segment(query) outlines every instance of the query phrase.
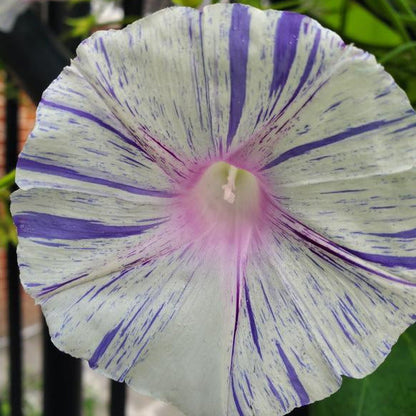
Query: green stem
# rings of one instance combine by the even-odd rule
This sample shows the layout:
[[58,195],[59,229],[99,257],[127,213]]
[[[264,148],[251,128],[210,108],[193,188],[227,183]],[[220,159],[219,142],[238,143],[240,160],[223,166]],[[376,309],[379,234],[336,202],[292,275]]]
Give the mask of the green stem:
[[411,41],[400,45],[394,49],[390,52],[386,54],[381,58],[379,59],[379,63],[384,64],[402,53],[408,50],[412,49],[416,49],[416,41]]
[[5,189],[9,188],[15,184],[15,170],[13,170],[1,178],[0,179],[0,189]]
[[361,416],[362,414],[365,400],[367,387],[367,380],[364,378],[362,381],[362,388],[358,403],[358,406],[356,416]]

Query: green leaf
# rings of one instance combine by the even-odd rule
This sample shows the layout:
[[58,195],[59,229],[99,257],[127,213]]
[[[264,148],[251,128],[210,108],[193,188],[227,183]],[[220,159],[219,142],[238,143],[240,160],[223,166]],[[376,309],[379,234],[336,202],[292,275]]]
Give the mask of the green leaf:
[[172,3],[176,4],[174,5],[189,7],[195,8],[199,7],[202,3],[203,0],[172,0]]
[[356,3],[352,2],[348,10],[346,20],[345,35],[357,42],[375,45],[379,45],[385,47],[393,47],[399,45],[402,41],[401,36],[387,25],[367,10]]
[[[310,14],[325,25],[337,31],[344,30],[340,34],[352,42],[388,48],[394,47],[400,44],[402,40],[401,36],[394,30],[365,8],[351,0],[310,0],[305,7],[305,12]],[[345,12],[345,17],[342,13]]]
[[4,176],[0,178],[0,190],[10,188],[15,182],[15,169]]
[[391,353],[384,363],[372,374],[360,380],[344,378],[341,389],[336,393],[327,399],[310,405],[309,416],[414,416],[416,407],[416,325],[412,325],[400,338],[398,342],[393,348]]
[[416,79],[414,78],[410,78],[407,84],[406,92],[407,92],[409,99],[414,106],[415,106],[416,102]]
[[69,34],[70,37],[77,37],[86,38],[92,31],[96,24],[96,18],[92,14],[87,16],[80,17],[74,18],[66,18],[66,24],[71,27]]

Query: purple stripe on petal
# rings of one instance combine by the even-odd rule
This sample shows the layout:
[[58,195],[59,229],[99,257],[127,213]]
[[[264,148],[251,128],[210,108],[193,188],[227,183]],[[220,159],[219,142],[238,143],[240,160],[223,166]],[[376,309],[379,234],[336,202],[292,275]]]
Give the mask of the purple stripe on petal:
[[412,123],[407,126],[396,130],[391,133],[394,134],[401,133],[401,132],[416,128],[416,123]]
[[124,276],[129,272],[128,268],[127,270],[123,270],[121,273],[111,280],[99,288],[90,299],[89,301],[93,300],[96,297],[104,290],[111,286],[112,285]]
[[353,338],[352,338],[350,334],[347,330],[345,326],[341,321],[338,316],[333,310],[332,313],[332,314],[337,323],[339,327],[342,331],[344,335],[349,341],[351,344],[355,344],[355,342]]
[[129,138],[116,129],[112,126],[93,115],[87,112],[60,104],[54,103],[44,99],[42,99],[41,104],[45,106],[65,111],[75,115],[79,117],[87,119],[93,122],[107,130],[115,134],[121,138],[125,142],[135,147],[141,152],[144,150],[133,140]]
[[[368,233],[368,235],[383,237],[391,238],[408,239],[416,239],[416,228],[410,230],[402,231],[394,233]],[[388,207],[382,207],[385,208],[390,208]],[[376,207],[372,207],[373,209]]]
[[343,247],[344,250],[364,260],[379,264],[383,266],[392,268],[397,267],[401,267],[406,268],[412,270],[416,270],[416,257],[390,256],[392,255],[382,255],[370,253],[366,253],[350,249]]
[[31,238],[58,239],[72,240],[106,238],[120,238],[140,234],[156,226],[160,225],[163,221],[145,225],[123,226],[106,225],[95,221],[74,218],[70,218],[47,214],[34,212],[26,212],[14,216],[14,221],[18,230],[20,238]]
[[110,60],[106,49],[103,40],[102,36],[99,40],[101,49],[104,55],[109,71],[110,75],[112,74],[112,68]]
[[246,283],[245,286],[245,295],[247,311],[248,316],[252,335],[253,341],[260,356],[262,359],[262,355],[259,342],[257,329],[251,304],[250,300],[249,291]]
[[299,93],[301,89],[304,85],[309,76],[316,61],[316,56],[321,38],[321,32],[319,29],[315,35],[314,42],[307,61],[305,68],[298,85],[293,95],[287,104],[286,107],[290,105]]
[[120,335],[123,336],[124,336],[126,332],[131,325],[135,320],[144,307],[149,302],[149,298],[147,298],[138,309],[134,314],[130,320],[127,324],[123,329]]
[[81,275],[65,281],[63,282],[44,287],[40,292],[41,296],[60,289],[87,276],[87,274],[85,273]]
[[231,381],[231,385],[234,402],[236,406],[236,408],[238,412],[239,416],[244,416],[244,412],[242,411],[241,406],[238,399],[235,388],[234,382],[234,378],[232,376]]
[[[301,230],[294,228],[287,223],[283,223],[282,226],[285,227],[302,240],[311,244],[345,262],[366,271],[388,280],[403,284],[407,286],[416,287],[416,283],[411,282],[407,280],[396,277],[369,264],[363,264],[356,260],[360,259],[381,264],[390,267],[399,266],[406,267],[410,269],[416,269],[416,257],[398,257],[383,255],[379,255],[359,252],[348,249],[333,242],[316,233],[301,223],[284,213],[284,217],[290,221],[295,226],[301,226]],[[330,259],[321,255],[310,247],[311,251],[318,255],[330,263]],[[332,265],[336,264],[331,262]]]
[[287,408],[281,396],[272,382],[268,376],[266,376],[268,383],[270,389],[273,394],[279,402],[284,411]]
[[321,195],[334,194],[352,193],[363,192],[368,191],[368,189],[350,189],[346,190],[334,191],[320,192]]
[[[163,303],[155,314],[138,340],[136,339],[134,343],[137,348],[142,342],[146,336],[148,332],[165,306],[165,303]],[[130,370],[136,363],[144,349],[150,341],[149,337],[144,343],[139,350],[132,361],[131,365],[127,368],[125,370],[121,376],[119,377],[118,381],[124,381],[126,376]]]
[[248,8],[239,4],[235,4],[232,11],[231,26],[229,34],[229,49],[230,69],[231,91],[229,125],[227,140],[227,146],[230,146],[239,124],[245,102],[246,94],[246,82],[249,39],[250,17]]
[[106,334],[103,338],[91,357],[88,362],[90,366],[90,367],[94,369],[98,367],[98,362],[99,360],[105,352],[112,341],[121,327],[124,321],[121,321],[116,327],[106,333]]
[[25,154],[22,154],[19,159],[17,164],[17,168],[20,169],[52,175],[60,176],[68,179],[72,179],[84,182],[107,186],[128,192],[133,194],[151,196],[155,196],[165,198],[169,198],[173,195],[166,191],[150,190],[120,183],[119,183],[96,177],[88,176],[80,173],[72,169],[50,164],[41,163],[41,162],[25,158]]
[[280,96],[283,89],[286,83],[295,58],[299,33],[304,16],[289,12],[283,12],[278,22],[275,34],[273,62],[273,78],[270,87],[269,97],[278,92],[277,101]]
[[302,406],[309,403],[310,399],[305,389],[300,381],[296,372],[294,368],[290,362],[284,351],[281,347],[279,343],[276,342],[276,346],[278,350],[280,356],[285,366],[287,374],[291,383],[295,390],[300,400],[300,403]]
[[246,373],[244,373],[244,377],[246,382],[247,387],[249,391],[251,398],[253,398],[253,392],[251,387],[250,382],[248,378]]
[[342,132],[335,135],[318,140],[295,147],[283,153],[275,159],[270,162],[261,169],[264,170],[269,169],[294,157],[300,156],[318,148],[330,145],[355,136],[376,130],[403,120],[409,116],[405,116],[400,118],[391,120],[380,120],[372,122],[356,127],[352,127]]
[[[322,31],[318,30],[315,36],[314,42],[306,63],[305,68],[296,89],[290,99],[280,111],[276,118],[278,118],[282,115],[295,99],[298,95],[305,83],[309,76],[316,61],[316,56],[318,49],[321,37],[321,32]],[[286,79],[274,102],[273,106],[271,108],[268,113],[269,117],[273,113],[278,102],[285,83],[287,79]],[[286,14],[291,16],[292,21],[295,21],[295,17],[298,17],[299,21],[298,22],[299,26],[298,28],[300,32],[300,27],[304,16],[299,15],[289,12],[283,12]],[[316,92],[321,88],[323,84],[321,84],[315,92],[310,98],[311,99]],[[296,51],[296,47],[293,47],[293,54],[295,55]],[[310,101],[308,100],[304,105],[305,105]],[[297,41],[297,34],[296,36],[296,43]],[[304,107],[302,106],[299,111]],[[296,24],[293,26],[296,27]],[[294,35],[291,36],[294,38]]]

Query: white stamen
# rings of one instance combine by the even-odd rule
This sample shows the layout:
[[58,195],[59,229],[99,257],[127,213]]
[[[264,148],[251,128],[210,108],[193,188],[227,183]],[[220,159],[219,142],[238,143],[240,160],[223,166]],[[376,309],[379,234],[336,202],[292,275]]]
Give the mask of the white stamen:
[[230,165],[229,173],[227,179],[227,184],[223,185],[222,188],[224,191],[224,200],[231,204],[233,204],[235,200],[235,193],[232,191],[235,191],[235,181],[238,169],[234,166]]

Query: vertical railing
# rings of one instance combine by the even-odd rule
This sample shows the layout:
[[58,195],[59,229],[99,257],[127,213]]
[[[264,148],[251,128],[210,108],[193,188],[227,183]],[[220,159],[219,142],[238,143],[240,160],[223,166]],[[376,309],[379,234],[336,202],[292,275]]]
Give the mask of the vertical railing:
[[[9,243],[7,247],[7,260],[6,265],[8,289],[8,324],[9,346],[9,384],[10,406],[12,416],[22,416],[23,412],[22,387],[22,354],[21,331],[21,301],[19,275],[16,254],[16,250],[13,244]],[[15,86],[8,75],[5,82],[6,90],[6,150],[5,154],[6,158],[5,164],[6,172],[13,170],[17,162],[18,144],[18,99],[15,93]]]

